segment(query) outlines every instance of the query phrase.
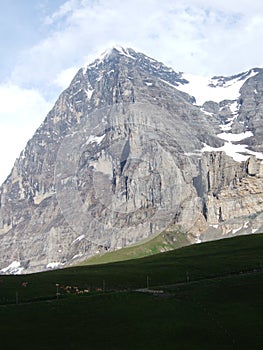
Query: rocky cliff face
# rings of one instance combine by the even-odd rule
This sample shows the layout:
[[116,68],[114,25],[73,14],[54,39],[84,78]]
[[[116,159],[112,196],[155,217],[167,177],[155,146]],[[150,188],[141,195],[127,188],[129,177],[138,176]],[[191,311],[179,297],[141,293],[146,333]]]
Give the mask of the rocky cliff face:
[[237,234],[257,232],[262,229],[263,192],[262,133],[263,80],[260,68],[232,78],[219,77],[212,80],[215,89],[234,80],[243,86],[235,100],[207,101],[201,106],[197,104],[195,97],[183,91],[190,83],[183,75],[146,56],[131,49],[114,48],[88,66],[79,70],[68,89],[61,94],[53,108],[17,160],[10,175],[0,189],[0,267],[3,273],[24,273],[59,267],[98,253],[123,247],[167,229],[180,228],[191,243]]

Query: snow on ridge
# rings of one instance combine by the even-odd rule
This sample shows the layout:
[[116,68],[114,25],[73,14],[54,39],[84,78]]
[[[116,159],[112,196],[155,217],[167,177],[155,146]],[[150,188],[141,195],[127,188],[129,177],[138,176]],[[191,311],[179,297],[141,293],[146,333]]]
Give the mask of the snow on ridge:
[[130,58],[135,60],[136,59],[130,52],[131,49],[125,46],[116,44],[109,47],[105,50],[94,57],[94,55],[91,59],[82,69],[84,73],[89,69],[94,68],[104,61],[104,60],[108,58],[114,50],[118,51],[118,53],[122,55]]
[[136,59],[135,57],[130,54],[129,49],[130,48],[125,48],[122,46],[115,46],[111,49],[113,50],[113,49],[117,50],[120,54],[125,56],[134,60],[135,59]]
[[[252,70],[250,74],[243,79],[239,78],[235,78],[228,81],[225,85],[219,86],[220,85],[215,86],[213,81],[214,79],[209,78],[190,74],[183,74],[182,78],[190,82],[186,84],[181,84],[176,88],[191,95],[195,97],[197,105],[203,105],[207,101],[213,101],[218,103],[224,100],[236,100],[239,96],[239,91],[241,87],[242,87],[246,80],[258,74],[258,72]],[[209,84],[213,84],[214,86],[209,86]]]
[[118,45],[113,45],[107,49],[100,55],[98,59],[101,61],[108,57],[114,50],[118,51],[118,53],[122,55],[130,58],[135,59],[135,57],[134,57],[130,54],[129,49],[128,47],[123,46],[116,44]]
[[159,78],[159,80],[168,85],[179,90],[180,90],[178,85],[171,84],[171,83],[163,79]]

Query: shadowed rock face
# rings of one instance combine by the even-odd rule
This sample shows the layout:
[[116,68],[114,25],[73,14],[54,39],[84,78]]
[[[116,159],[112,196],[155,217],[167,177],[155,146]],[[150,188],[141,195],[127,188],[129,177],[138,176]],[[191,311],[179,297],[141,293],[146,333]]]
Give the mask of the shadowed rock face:
[[[220,125],[228,123],[229,118],[233,118],[229,133],[251,131],[255,135],[245,140],[251,151],[262,152],[262,72],[245,81],[237,101],[239,108],[234,119],[229,105],[235,101],[207,102],[201,107],[196,105],[194,97],[176,89],[186,83],[181,74],[146,56],[131,49],[112,49],[110,52],[87,67],[79,70],[68,89],[61,94],[53,108],[17,160],[10,175],[0,189],[0,267],[4,273],[32,272],[66,265],[103,251],[117,249],[163,231],[180,227],[191,243],[245,233],[253,233],[262,228],[262,189],[263,163],[253,155],[243,162],[237,162],[223,152],[214,149],[224,145],[224,141],[216,135],[221,132]],[[209,152],[202,152],[205,143],[214,148]]]

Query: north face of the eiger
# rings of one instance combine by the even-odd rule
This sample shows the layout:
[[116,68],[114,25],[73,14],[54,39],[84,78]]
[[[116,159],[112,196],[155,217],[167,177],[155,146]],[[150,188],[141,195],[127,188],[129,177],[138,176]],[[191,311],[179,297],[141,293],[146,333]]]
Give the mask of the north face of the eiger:
[[263,121],[263,70],[258,68],[230,77],[214,77],[206,81],[177,72],[157,61],[133,50],[115,47],[109,50],[91,64],[79,70],[69,87],[60,95],[54,106],[16,161],[10,174],[0,189],[0,273],[27,273],[66,266],[96,254],[121,248],[164,231],[175,230],[184,235],[189,244],[236,235],[260,232],[263,228]]

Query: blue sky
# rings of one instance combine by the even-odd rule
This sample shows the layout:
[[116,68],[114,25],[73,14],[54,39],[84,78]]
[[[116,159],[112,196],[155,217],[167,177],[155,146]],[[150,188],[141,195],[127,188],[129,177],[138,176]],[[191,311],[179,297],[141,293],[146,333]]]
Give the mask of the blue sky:
[[16,64],[17,55],[18,53],[28,49],[39,42],[44,36],[48,35],[49,27],[44,25],[43,22],[44,18],[50,13],[54,11],[66,1],[62,0],[42,1],[30,0],[0,0],[1,8],[0,21],[1,29],[0,33],[1,51],[0,81],[7,78],[12,71],[13,66]]
[[263,66],[263,48],[261,44],[263,31],[263,7],[262,0],[187,0],[132,0],[0,0],[1,9],[0,16],[0,43],[1,47],[0,68],[0,183],[6,178],[14,162],[30,137],[43,120],[61,91],[67,87],[76,71],[114,43],[132,47],[161,61],[179,71],[207,76],[220,75],[229,75],[241,72],[256,66]]

